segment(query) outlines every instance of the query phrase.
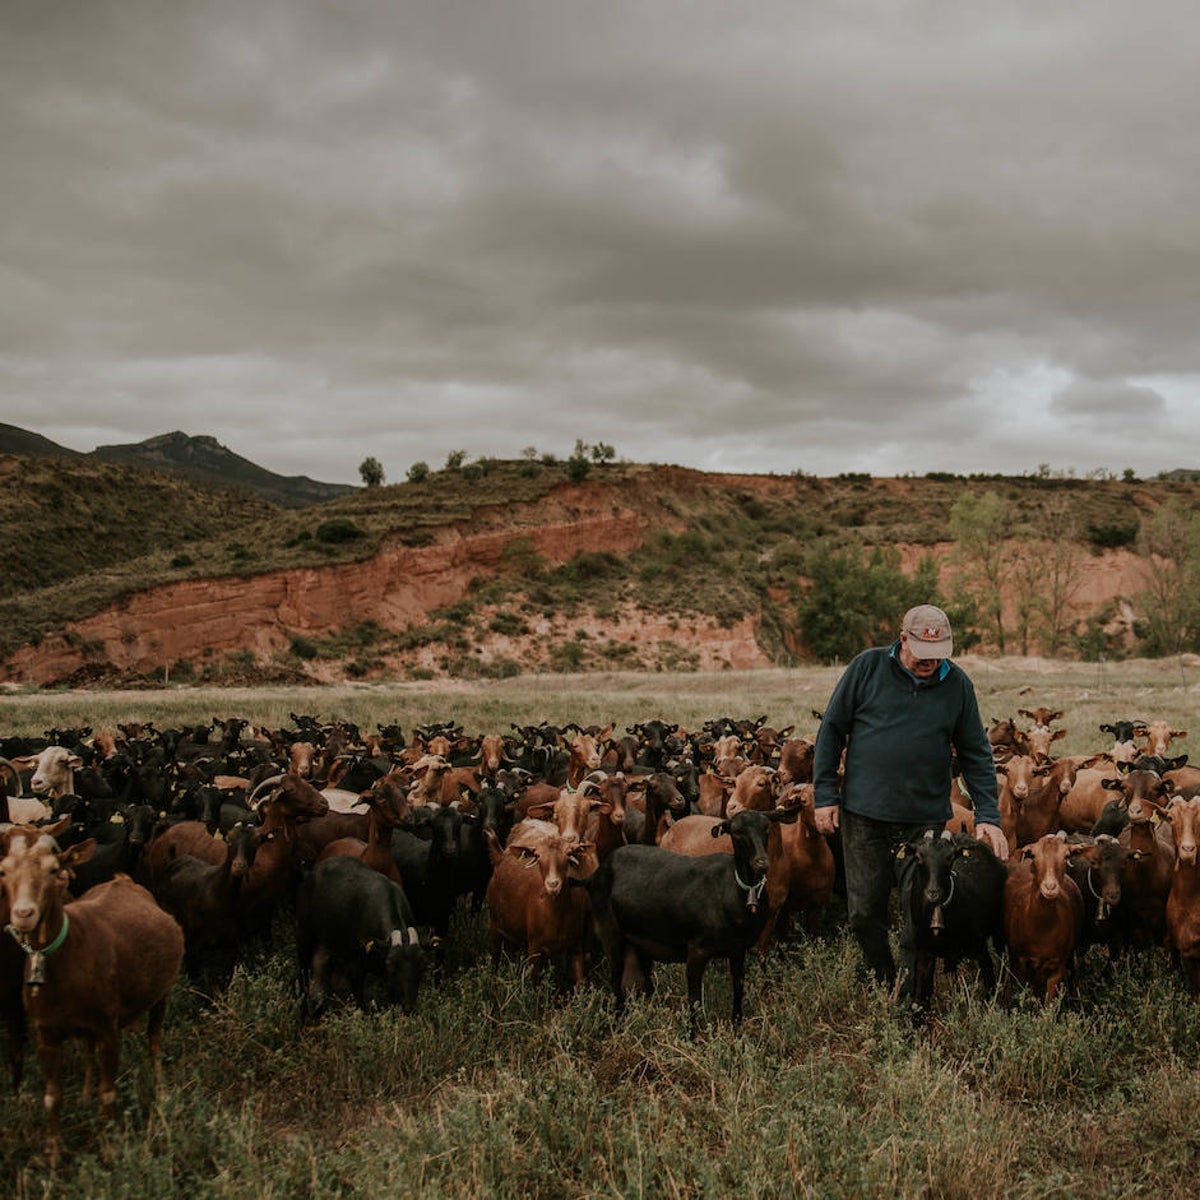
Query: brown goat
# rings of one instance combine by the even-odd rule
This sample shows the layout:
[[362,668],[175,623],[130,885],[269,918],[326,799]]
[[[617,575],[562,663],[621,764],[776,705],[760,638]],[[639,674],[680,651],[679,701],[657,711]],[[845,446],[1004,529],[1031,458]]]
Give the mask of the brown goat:
[[178,976],[184,952],[184,936],[176,921],[160,909],[149,892],[123,874],[92,889],[66,909],[66,874],[90,857],[97,843],[91,838],[58,853],[52,837],[51,832],[17,831],[8,840],[6,854],[0,866],[14,935],[27,954],[24,989],[26,1010],[36,1038],[43,1081],[47,1123],[45,1153],[52,1163],[57,1161],[61,1145],[61,1062],[63,1040],[79,1036],[92,1045],[99,1068],[99,1100],[105,1119],[114,1120],[121,1030],[144,1016],[156,1089],[161,1086],[160,1047],[168,995]]
[[1185,799],[1177,797],[1170,802],[1168,813],[1175,843],[1175,865],[1166,905],[1167,947],[1180,962],[1187,976],[1189,989],[1193,996],[1200,995],[1200,858],[1198,854],[1198,839],[1200,835],[1200,797]]
[[561,955],[567,962],[573,986],[580,987],[585,975],[584,943],[589,905],[584,891],[568,887],[568,877],[591,848],[587,842],[568,841],[553,824],[530,817],[516,826],[502,850],[492,830],[486,831],[493,870],[486,892],[493,964],[497,964],[505,944],[522,953],[535,983],[539,979],[545,960]]
[[365,794],[368,811],[366,837],[342,836],[326,844],[317,856],[317,863],[336,856],[356,857],[366,865],[402,885],[402,880],[392,852],[392,833],[411,811],[405,794],[397,787],[378,787]]
[[1019,858],[1009,863],[1004,902],[1005,941],[1014,974],[1019,981],[1032,987],[1045,1002],[1052,1001],[1069,976],[1082,935],[1084,911],[1082,895],[1066,870],[1068,858],[1073,851],[1064,834],[1047,834],[1023,849]]
[[[28,1041],[27,1024],[22,993],[26,957],[18,943],[10,937],[0,935],[0,1016],[6,1028],[8,1056],[14,1094],[19,1091],[24,1073],[25,1053]],[[4,887],[0,887],[0,929],[10,923],[9,905]],[[4,831],[0,845],[0,860],[7,854],[7,843],[23,827],[15,826]]]

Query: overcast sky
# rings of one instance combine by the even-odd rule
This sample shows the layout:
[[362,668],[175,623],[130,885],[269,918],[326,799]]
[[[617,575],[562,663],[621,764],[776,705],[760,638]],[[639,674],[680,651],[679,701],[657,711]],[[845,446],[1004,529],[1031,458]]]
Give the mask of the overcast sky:
[[1200,8],[1162,0],[741,2],[231,0],[0,0],[0,418],[81,451],[175,430],[208,435],[270,470],[353,484],[368,453],[398,482],[416,459],[439,468],[450,450],[516,457],[525,446],[568,455],[576,438],[613,444],[619,457],[723,471],[902,474],[931,471],[1162,470],[1200,464]]

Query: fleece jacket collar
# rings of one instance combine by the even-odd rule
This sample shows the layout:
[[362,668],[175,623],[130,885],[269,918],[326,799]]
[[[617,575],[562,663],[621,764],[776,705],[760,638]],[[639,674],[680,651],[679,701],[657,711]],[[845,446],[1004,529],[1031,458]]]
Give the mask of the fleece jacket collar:
[[898,638],[893,644],[890,651],[890,656],[905,674],[919,686],[926,686],[932,683],[944,680],[949,673],[951,666],[951,660],[947,659],[942,660],[936,679],[923,679],[917,676],[904,665],[899,656],[900,641]]

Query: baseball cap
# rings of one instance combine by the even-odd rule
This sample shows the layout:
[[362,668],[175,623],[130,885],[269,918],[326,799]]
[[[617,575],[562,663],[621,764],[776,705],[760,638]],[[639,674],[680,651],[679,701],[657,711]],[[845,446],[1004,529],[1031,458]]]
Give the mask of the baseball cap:
[[952,631],[948,617],[942,609],[932,605],[919,605],[908,610],[903,619],[902,629],[908,636],[907,646],[910,653],[917,659],[943,659],[951,656],[953,649]]

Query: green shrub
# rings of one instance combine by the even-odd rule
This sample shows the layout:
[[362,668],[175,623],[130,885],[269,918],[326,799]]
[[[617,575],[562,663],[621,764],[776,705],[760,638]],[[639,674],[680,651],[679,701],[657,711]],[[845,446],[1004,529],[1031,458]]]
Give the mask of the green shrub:
[[560,574],[565,578],[574,582],[585,582],[607,577],[621,567],[620,560],[610,552],[584,552],[577,554],[560,569]]
[[582,664],[584,658],[585,648],[577,641],[556,644],[551,651],[551,662],[555,669],[569,671],[578,669]]
[[299,634],[293,634],[290,639],[290,650],[293,655],[303,660],[311,660],[317,657],[319,652],[316,644],[309,639]]
[[566,477],[573,482],[583,482],[591,472],[592,464],[590,460],[585,454],[575,453],[568,458],[565,465]]
[[177,569],[181,569],[189,567],[194,564],[193,558],[188,553],[181,553],[174,556],[170,561],[170,567]]
[[325,521],[318,525],[316,532],[317,541],[327,544],[336,544],[348,542],[364,537],[366,533],[356,525],[352,519],[344,517],[337,517]]
[[1140,526],[1137,521],[1129,523],[1088,524],[1088,539],[1093,546],[1100,549],[1117,548],[1136,545]]
[[514,660],[506,657],[500,657],[478,664],[478,673],[482,678],[497,679],[503,679],[516,678],[522,674],[521,664]]
[[521,636],[528,633],[528,625],[514,614],[502,611],[495,614],[489,623],[488,629],[504,636]]

